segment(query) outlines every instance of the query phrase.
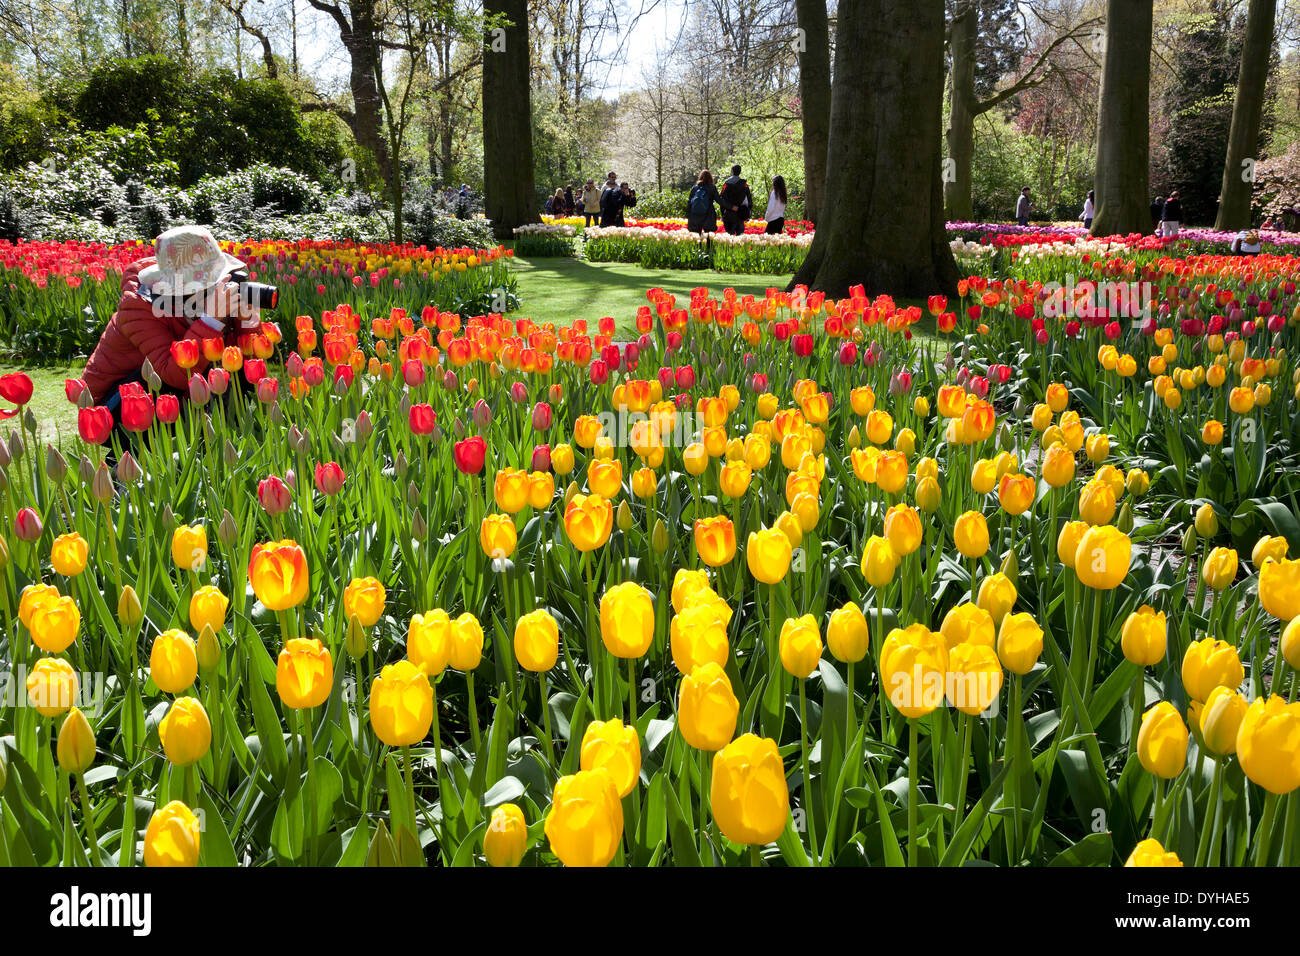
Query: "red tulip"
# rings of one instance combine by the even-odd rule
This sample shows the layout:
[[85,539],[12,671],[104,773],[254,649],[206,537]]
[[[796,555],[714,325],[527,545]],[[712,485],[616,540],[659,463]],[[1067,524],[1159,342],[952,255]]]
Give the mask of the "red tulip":
[[457,467],[463,474],[477,474],[481,472],[485,460],[487,444],[484,438],[480,436],[473,436],[457,442],[454,447],[454,459]]
[[532,414],[532,422],[534,429],[544,432],[550,429],[553,422],[553,415],[552,410],[549,404],[542,402],[538,402],[534,407]]
[[65,379],[65,395],[70,404],[78,405],[80,400],[81,395],[87,388],[85,381],[79,378]]
[[259,481],[257,495],[260,506],[269,514],[273,516],[281,514],[288,510],[292,502],[292,494],[289,486],[277,476],[273,475]]
[[0,396],[11,403],[18,406],[24,406],[31,400],[33,393],[33,382],[24,372],[8,373],[0,376]]
[[412,433],[419,435],[431,434],[436,424],[436,415],[430,404],[416,404],[411,406],[409,413],[409,425]]
[[589,377],[592,384],[599,385],[603,384],[608,381],[609,375],[609,367],[603,359],[599,359],[592,361],[589,367]]
[[691,365],[686,365],[676,368],[675,373],[675,378],[678,389],[685,390],[692,388],[696,381],[696,375]]
[[340,492],[346,479],[346,475],[340,465],[335,462],[328,462],[321,464],[317,464],[314,473],[316,489],[323,495],[332,496]]
[[180,411],[179,399],[175,395],[168,393],[159,396],[156,403],[156,414],[159,421],[165,424],[172,424],[178,419]]
[[133,432],[144,432],[154,423],[155,411],[153,400],[139,388],[128,390],[124,388],[120,390],[121,398],[121,418],[122,426],[127,430]]
[[82,440],[92,444],[105,444],[108,440],[113,427],[113,420],[110,411],[101,405],[78,409],[78,429]]
[[171,343],[170,351],[173,362],[181,368],[187,370],[194,367],[200,359],[200,349],[199,342],[194,339],[181,339]]
[[209,369],[207,378],[208,386],[214,395],[223,395],[228,389],[230,381],[230,374],[224,368],[218,367],[214,367]]
[[402,371],[403,379],[408,387],[413,388],[423,384],[426,379],[426,370],[424,364],[417,359],[408,359],[402,365]]
[[472,420],[476,428],[481,431],[490,428],[493,418],[492,410],[484,400],[481,398],[476,401],[472,411]]
[[243,364],[243,370],[246,380],[251,384],[256,385],[266,374],[266,368],[264,360],[257,358],[247,358]]
[[276,378],[266,377],[257,382],[257,398],[260,403],[265,404],[274,404],[278,398],[279,380]]
[[839,350],[839,361],[841,365],[850,366],[856,363],[858,356],[858,347],[855,342],[850,341],[842,344]]
[[675,352],[681,347],[683,339],[682,334],[676,331],[672,331],[667,334],[666,339],[666,351],[669,353]]
[[341,381],[344,383],[344,387],[347,388],[351,386],[355,377],[355,373],[351,365],[343,364],[335,367],[333,380],[336,385]]
[[791,343],[793,351],[797,356],[804,357],[810,356],[813,350],[814,339],[811,334],[803,333],[791,337]]
[[39,514],[33,509],[29,507],[24,507],[16,514],[14,526],[16,537],[25,542],[35,542],[40,538],[43,531],[43,526]]
[[551,450],[549,444],[545,444],[535,446],[531,458],[531,471],[537,471],[548,472],[551,468]]
[[956,315],[952,312],[944,312],[936,317],[936,326],[939,331],[943,333],[950,333],[955,329],[956,321]]

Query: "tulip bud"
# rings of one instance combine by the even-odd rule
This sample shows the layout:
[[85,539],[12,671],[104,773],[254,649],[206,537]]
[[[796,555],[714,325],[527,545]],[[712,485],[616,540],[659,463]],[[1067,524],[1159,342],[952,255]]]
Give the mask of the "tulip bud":
[[1006,554],[1000,568],[1001,573],[1013,581],[1018,577],[1018,560],[1014,549],[1010,549]]
[[7,468],[13,459],[6,443],[0,439],[0,469]]
[[37,512],[31,508],[25,507],[18,511],[14,520],[14,528],[16,537],[23,542],[32,543],[39,540],[43,532],[43,524]]
[[1182,550],[1185,555],[1189,555],[1194,554],[1197,548],[1198,536],[1194,525],[1189,525],[1184,532],[1182,539]]
[[38,423],[33,413],[29,407],[24,412],[23,421],[24,427],[30,431],[35,432],[38,426]]
[[632,528],[634,521],[632,511],[626,499],[621,501],[616,513],[616,521],[620,530],[626,532]]
[[91,483],[91,490],[93,498],[100,504],[108,505],[113,499],[114,489],[111,475],[105,463],[101,462],[98,468],[94,473]]
[[409,481],[406,490],[406,500],[408,505],[413,508],[419,504],[420,500],[420,491],[413,481]]
[[77,403],[78,409],[89,408],[94,406],[94,399],[88,388],[83,388],[78,396]]
[[226,439],[223,448],[223,462],[227,468],[233,468],[238,464],[239,458],[239,452],[229,439]]
[[94,762],[96,747],[94,734],[82,711],[76,707],[72,707],[63,721],[57,740],[57,754],[60,767],[66,772],[77,775],[83,774]]
[[458,440],[464,438],[466,434],[466,429],[464,424],[457,415],[453,420],[452,430],[454,435]]
[[271,422],[278,424],[283,420],[283,413],[278,403],[271,405],[268,413],[268,417]]
[[1015,437],[1009,423],[1004,421],[998,432],[999,447],[1005,450],[1013,449],[1015,443]]
[[481,431],[488,429],[491,425],[493,418],[491,409],[484,400],[480,398],[475,403],[472,414],[472,419],[476,428]]
[[1115,524],[1118,529],[1125,534],[1130,534],[1133,528],[1134,522],[1131,505],[1130,501],[1126,499],[1121,509]]
[[366,441],[373,430],[373,426],[368,411],[362,410],[357,416],[354,427],[355,439],[357,444],[362,444]]
[[174,513],[169,504],[164,506],[161,518],[164,529],[169,532],[174,530],[178,523]]
[[669,543],[667,527],[663,519],[659,518],[656,522],[652,530],[651,539],[651,544],[654,551],[658,554],[662,554],[666,552]]
[[207,382],[202,375],[192,374],[189,380],[189,395],[191,403],[197,406],[205,405],[209,400],[211,396],[211,390]]
[[60,452],[51,445],[47,444],[45,466],[47,476],[56,483],[61,483],[66,476],[68,469],[67,461]]
[[215,429],[210,416],[205,415],[201,417],[203,434],[206,442],[215,442]]
[[358,616],[354,614],[348,618],[345,639],[345,650],[353,660],[357,660],[367,652],[367,640],[365,630]]
[[217,532],[218,539],[224,547],[230,548],[238,541],[238,528],[231,514],[228,510],[223,509],[223,515],[221,520],[218,525]]
[[19,432],[11,430],[8,446],[9,455],[12,461],[21,461],[25,453],[25,445]]
[[398,416],[400,420],[409,420],[412,403],[408,394],[403,393],[399,402],[398,411]]
[[93,480],[95,473],[95,465],[86,455],[82,454],[78,464],[78,472],[80,484],[89,485]]
[[129,452],[124,452],[117,465],[117,477],[124,484],[134,484],[139,481],[143,474],[141,468]]
[[1216,536],[1219,530],[1219,522],[1213,507],[1208,502],[1199,507],[1195,515],[1194,527],[1198,535],[1205,538],[1212,538]]
[[[150,359],[146,357],[143,362],[140,370],[142,378],[148,383],[151,377],[157,378],[157,374]],[[155,387],[150,383],[150,389]]]
[[221,647],[210,623],[205,623],[199,637],[197,648],[197,656],[200,669],[206,675],[211,675],[216,669],[220,661],[221,653]]
[[415,509],[412,519],[411,528],[412,538],[416,540],[425,540],[428,531],[426,522],[420,509]]
[[138,596],[132,585],[124,585],[118,600],[117,615],[119,622],[126,627],[133,627],[139,624],[143,617],[143,610]]
[[571,481],[564,491],[564,499],[566,508],[574,496],[579,493],[580,489],[576,481]]
[[406,477],[409,466],[403,450],[399,449],[394,460],[394,473],[399,480]]
[[456,514],[460,513],[464,507],[464,500],[459,487],[455,487],[450,504],[451,513]]

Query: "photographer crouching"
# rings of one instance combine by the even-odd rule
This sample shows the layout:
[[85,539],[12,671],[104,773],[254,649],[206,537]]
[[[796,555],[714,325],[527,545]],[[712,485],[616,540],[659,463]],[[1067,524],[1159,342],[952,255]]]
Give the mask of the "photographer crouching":
[[[188,398],[191,374],[203,375],[211,362],[219,361],[225,346],[239,346],[241,337],[260,330],[260,309],[275,307],[275,287],[249,282],[244,263],[223,251],[208,229],[200,226],[180,226],[164,232],[155,242],[155,256],[132,262],[122,274],[120,300],[86,365],[81,382],[95,404],[105,407],[112,416],[112,432],[125,441],[125,431],[136,430],[131,419],[132,396],[142,396],[147,387],[145,362],[157,377],[157,392],[176,396],[178,402]],[[127,419],[124,432],[124,403]]]

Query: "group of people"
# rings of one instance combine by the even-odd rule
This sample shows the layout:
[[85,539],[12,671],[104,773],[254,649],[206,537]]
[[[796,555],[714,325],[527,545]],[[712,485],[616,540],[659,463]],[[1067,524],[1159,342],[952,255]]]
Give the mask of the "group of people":
[[[745,224],[753,216],[753,195],[747,180],[743,178],[741,166],[733,165],[729,176],[719,189],[710,170],[701,170],[696,183],[689,192],[687,203],[687,229],[702,235],[717,232],[717,212],[716,207],[720,208],[724,231],[733,235],[742,235],[745,230]],[[788,195],[784,178],[778,174],[773,179],[764,215],[766,234],[780,234],[784,229]]]
[[[1155,235],[1170,238],[1178,237],[1182,221],[1181,202],[1178,190],[1174,188],[1166,197],[1156,196],[1150,204],[1152,230]],[[1255,255],[1260,252],[1262,245],[1258,230],[1247,229],[1238,232],[1230,246],[1233,255]],[[1030,213],[1034,208],[1029,187],[1023,187],[1016,206],[1016,218],[1019,225],[1028,226]],[[1095,192],[1089,189],[1079,217],[1085,228],[1091,229],[1095,213]],[[1267,219],[1262,228],[1275,228],[1276,224]]]
[[580,215],[584,217],[584,225],[615,226],[621,227],[626,223],[624,210],[635,206],[637,201],[636,191],[625,181],[620,182],[615,171],[610,171],[601,186],[597,187],[593,179],[589,179],[580,187],[573,186],[557,187],[553,195],[547,198],[544,209],[546,214],[558,217]]
[[[753,218],[754,200],[751,189],[739,165],[734,165],[730,176],[718,187],[709,169],[702,170],[687,197],[687,229],[700,234],[717,232],[720,210],[723,229],[729,234],[740,235],[744,233],[746,222]],[[581,215],[585,226],[620,227],[626,224],[624,210],[636,206],[637,194],[626,181],[620,182],[611,170],[599,188],[591,178],[583,185],[558,187],[545,203],[545,214],[559,217]],[[788,195],[784,178],[778,175],[774,177],[764,213],[767,234],[780,234],[784,229]]]

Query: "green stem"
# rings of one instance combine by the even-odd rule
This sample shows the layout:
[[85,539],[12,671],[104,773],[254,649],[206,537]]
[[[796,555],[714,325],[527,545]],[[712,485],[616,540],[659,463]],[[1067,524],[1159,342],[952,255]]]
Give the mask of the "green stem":
[[1262,818],[1256,833],[1256,846],[1255,867],[1267,866],[1269,862],[1272,831],[1279,799],[1277,795],[1271,792],[1266,795]]
[[909,867],[915,867],[917,863],[918,844],[917,846],[919,805],[918,768],[919,730],[917,719],[913,718],[908,720],[909,730],[908,797],[908,836],[907,863]]
[[799,682],[800,734],[801,755],[803,779],[802,784],[802,800],[807,821],[813,865],[818,866],[818,851],[809,760],[809,750],[806,715],[806,678],[801,678]]
[[100,866],[100,851],[97,834],[94,822],[94,813],[88,790],[85,783],[84,774],[80,773],[75,775],[90,854],[90,861],[92,866]]

